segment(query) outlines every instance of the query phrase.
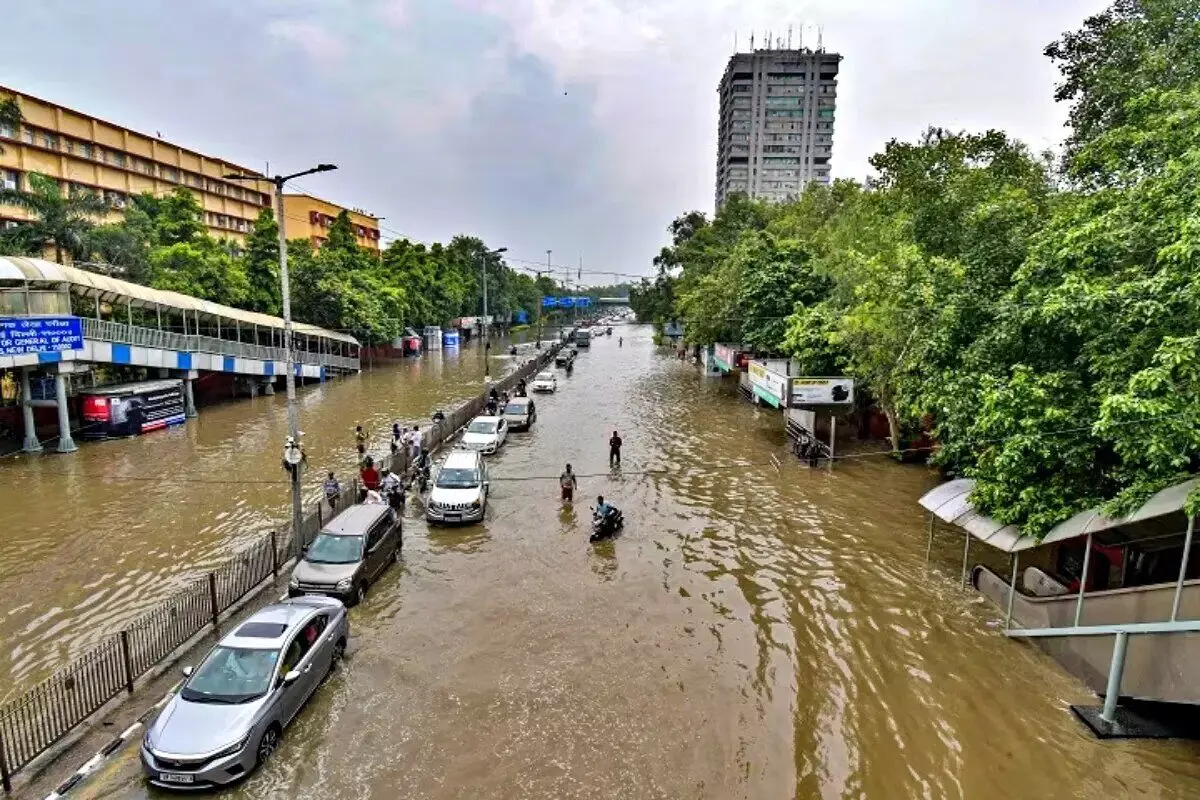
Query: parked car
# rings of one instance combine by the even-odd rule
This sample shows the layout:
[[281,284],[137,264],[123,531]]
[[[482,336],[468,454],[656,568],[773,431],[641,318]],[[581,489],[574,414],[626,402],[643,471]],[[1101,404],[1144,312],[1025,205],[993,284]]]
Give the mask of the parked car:
[[402,532],[399,520],[393,521],[390,509],[385,505],[363,504],[350,507],[329,522],[305,550],[302,559],[293,569],[288,591],[290,597],[306,595],[325,595],[335,597],[350,605],[361,602],[370,584],[380,576],[391,562],[399,561],[402,547]]
[[486,454],[495,453],[506,440],[509,426],[506,420],[501,416],[480,416],[473,419],[468,425],[462,437],[461,443],[463,447]]
[[261,609],[224,637],[195,668],[184,668],[186,680],[147,729],[139,752],[147,780],[158,787],[193,790],[215,787],[239,781],[272,756],[278,746],[282,732],[341,659],[349,637],[348,611],[340,602],[328,597],[304,597],[282,601]]
[[513,397],[503,409],[502,415],[507,422],[511,431],[529,430],[538,417],[534,401],[528,397]]
[[489,483],[486,465],[480,453],[470,450],[455,450],[447,456],[436,474],[426,505],[426,519],[431,523],[475,522],[484,519],[489,491]]
[[557,388],[557,382],[555,374],[551,372],[541,372],[536,375],[530,386],[531,391],[538,392],[555,392]]

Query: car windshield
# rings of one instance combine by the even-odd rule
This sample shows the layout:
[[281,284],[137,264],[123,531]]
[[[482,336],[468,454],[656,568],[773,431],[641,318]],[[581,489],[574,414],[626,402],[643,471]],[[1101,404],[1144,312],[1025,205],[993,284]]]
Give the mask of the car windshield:
[[511,403],[506,406],[504,410],[506,414],[523,415],[527,412],[527,407],[525,404],[517,403]]
[[479,484],[479,477],[477,471],[472,468],[443,468],[439,473],[435,483],[435,487],[456,489],[467,488],[476,488]]
[[361,558],[363,543],[363,537],[350,535],[332,535],[324,533],[319,533],[310,546],[305,556],[306,561],[314,563],[342,564],[358,562]]
[[218,646],[193,673],[181,691],[182,699],[193,702],[235,704],[249,701],[261,696],[267,692],[279,658],[279,651],[270,649],[253,649]]
[[490,434],[495,433],[496,429],[496,422],[492,420],[488,420],[476,419],[471,422],[467,430],[469,433]]
[[535,379],[536,381],[540,381],[551,382],[553,379],[553,374],[544,372],[537,375]]

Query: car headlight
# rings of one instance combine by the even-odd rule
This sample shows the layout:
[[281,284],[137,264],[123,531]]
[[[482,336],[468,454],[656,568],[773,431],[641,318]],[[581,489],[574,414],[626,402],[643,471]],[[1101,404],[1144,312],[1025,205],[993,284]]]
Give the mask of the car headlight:
[[352,584],[352,579],[348,578],[340,581],[336,584],[336,589],[340,591],[347,591],[351,588]]
[[248,734],[239,741],[217,753],[213,758],[221,758],[235,755],[243,750],[246,746],[250,738],[250,734]]
[[476,508],[477,509],[481,507],[481,502],[478,498],[471,503],[472,508]]
[[289,583],[289,587],[294,589],[298,588],[300,583],[298,577],[292,576]]
[[151,728],[148,727],[144,735],[143,740],[143,746],[148,750],[153,750],[153,744],[151,734]]

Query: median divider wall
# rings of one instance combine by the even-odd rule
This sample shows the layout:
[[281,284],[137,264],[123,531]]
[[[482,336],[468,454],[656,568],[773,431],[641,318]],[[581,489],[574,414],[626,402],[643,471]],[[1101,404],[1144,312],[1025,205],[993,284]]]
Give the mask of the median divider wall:
[[[47,759],[84,723],[124,695],[132,695],[139,680],[173,658],[198,635],[212,630],[243,601],[275,581],[323,526],[324,522],[354,504],[360,490],[357,477],[332,505],[320,499],[301,519],[301,537],[292,536],[290,525],[266,533],[231,556],[224,564],[191,583],[16,698],[0,706],[0,778],[5,792],[11,791],[13,777],[45,754]],[[484,409],[490,385],[483,394],[465,401],[422,434],[425,452],[436,451]],[[498,392],[511,391],[520,379],[527,379],[553,359],[560,346],[554,343],[493,384]],[[402,450],[377,459],[379,465],[405,475],[409,469],[409,453]]]

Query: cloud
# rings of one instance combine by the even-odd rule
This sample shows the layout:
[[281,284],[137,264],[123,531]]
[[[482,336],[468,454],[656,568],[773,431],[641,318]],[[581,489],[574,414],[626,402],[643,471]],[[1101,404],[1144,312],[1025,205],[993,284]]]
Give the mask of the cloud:
[[383,0],[378,7],[377,11],[381,19],[392,28],[401,28],[407,25],[410,21],[409,3],[405,0]]
[[339,63],[344,59],[348,48],[346,41],[332,33],[317,21],[302,19],[277,19],[269,22],[266,27],[267,34],[277,39],[296,46],[317,62],[324,65],[331,65]]

